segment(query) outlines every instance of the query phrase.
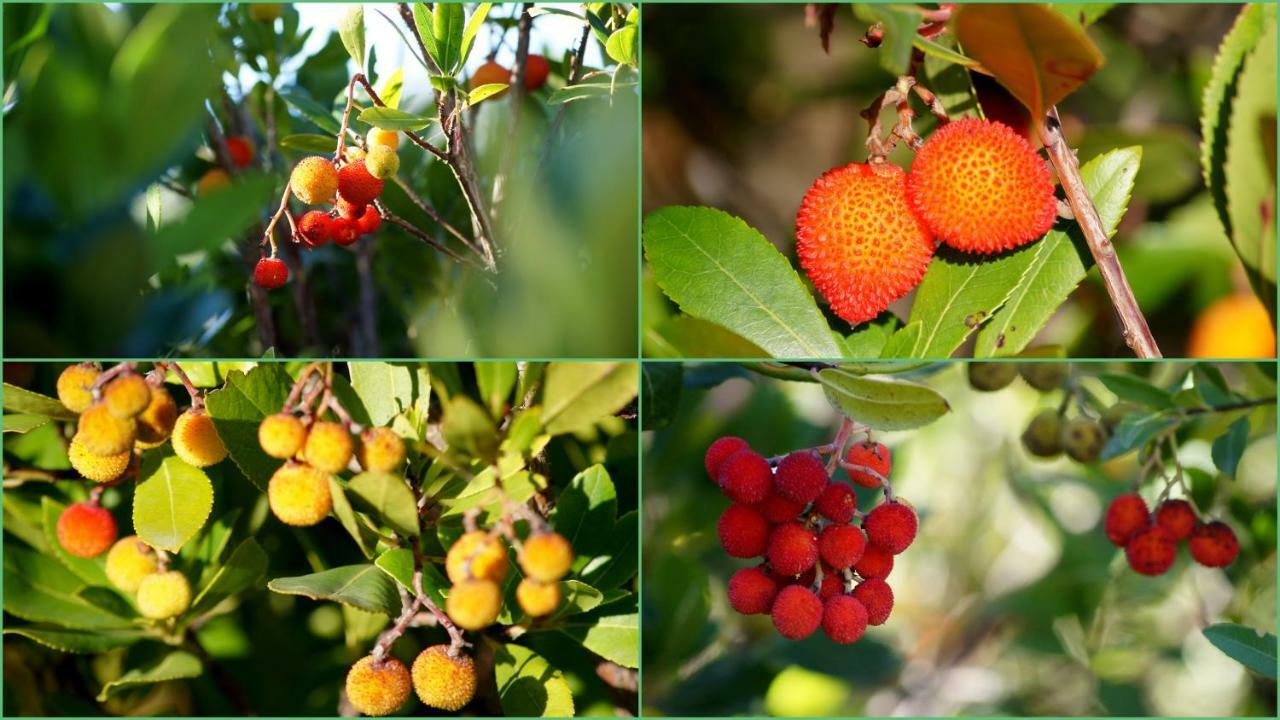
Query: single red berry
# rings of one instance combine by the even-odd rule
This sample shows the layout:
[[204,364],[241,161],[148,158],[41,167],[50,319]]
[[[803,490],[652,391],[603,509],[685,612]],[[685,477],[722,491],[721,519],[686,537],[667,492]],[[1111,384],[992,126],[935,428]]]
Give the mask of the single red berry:
[[357,222],[360,233],[364,235],[370,234],[376,231],[380,226],[382,222],[382,217],[379,211],[374,205],[370,204],[366,209]]
[[824,574],[818,592],[820,599],[825,600],[829,598],[842,593],[844,588],[844,580],[843,576],[834,570],[824,567]]
[[830,566],[838,570],[852,567],[862,558],[867,542],[866,537],[861,529],[850,525],[830,525],[824,529],[819,538],[819,550],[821,559]]
[[541,55],[531,54],[527,56],[524,81],[526,89],[531,92],[539,89],[546,83],[550,70],[549,60]]
[[1171,534],[1161,526],[1151,526],[1138,532],[1131,537],[1125,547],[1126,557],[1131,568],[1142,575],[1155,576],[1165,573],[1173,564],[1176,556],[1176,542]]
[[289,275],[288,267],[283,260],[273,257],[266,257],[259,260],[255,267],[253,279],[256,284],[266,289],[275,289],[281,287],[288,281]]
[[1199,522],[1194,509],[1190,503],[1181,499],[1171,499],[1163,502],[1157,509],[1155,515],[1155,523],[1169,531],[1176,541],[1180,541],[1189,538]]
[[[853,444],[845,455],[846,462],[873,470],[881,476],[887,478],[892,468],[891,452],[885,445],[868,441]],[[860,486],[870,489],[880,488],[881,479],[863,471],[849,470],[850,478]]]
[[890,501],[882,504],[873,509],[863,521],[863,527],[870,542],[893,554],[901,553],[914,541],[918,527],[918,520],[914,511],[902,501]]
[[1117,496],[1109,505],[1105,515],[1104,524],[1107,537],[1116,547],[1124,547],[1134,534],[1150,526],[1150,514],[1146,504],[1141,497],[1135,494]]
[[1226,567],[1234,561],[1239,551],[1239,542],[1233,530],[1220,520],[1198,525],[1191,534],[1189,546],[1192,557],[1199,564],[1210,567]]
[[370,203],[380,195],[383,189],[384,181],[375,177],[368,172],[364,160],[356,160],[346,164],[338,172],[338,195],[355,207],[362,207]]
[[883,579],[867,579],[854,588],[852,596],[863,604],[867,612],[869,625],[882,625],[889,617],[894,605],[894,596],[891,588]]
[[794,640],[802,639],[815,632],[821,623],[823,611],[823,602],[808,588],[797,585],[792,585],[782,589],[775,598],[771,611],[772,621],[781,636]]
[[334,219],[332,224],[332,228],[333,239],[336,244],[342,246],[349,246],[355,243],[359,239],[360,233],[357,221],[339,217]]
[[731,557],[742,558],[758,557],[764,554],[769,539],[770,527],[767,521],[757,512],[746,505],[734,504],[725,510],[718,523],[718,534],[723,548]]
[[778,585],[767,573],[759,568],[745,568],[736,572],[728,582],[727,593],[731,608],[742,614],[759,614],[768,613],[778,592]]
[[814,509],[825,518],[833,522],[844,524],[852,521],[857,505],[857,498],[853,488],[843,482],[831,481],[815,501]]
[[719,470],[722,463],[731,456],[742,450],[749,450],[750,446],[745,440],[732,436],[725,436],[717,439],[708,447],[704,459],[704,463],[708,476],[713,480],[718,480]]
[[868,543],[861,558],[854,566],[854,570],[862,577],[868,579],[883,579],[888,577],[894,567],[894,555],[875,545]]
[[298,229],[304,243],[309,247],[314,248],[322,246],[332,239],[333,229],[333,223],[328,213],[323,211],[313,210],[304,214],[298,221]]
[[254,156],[253,146],[245,136],[230,136],[226,138],[226,144],[228,152],[233,162],[237,167],[242,168],[246,167],[251,164]]
[[81,502],[67,506],[60,515],[56,525],[56,534],[60,544],[69,554],[83,558],[92,558],[102,554],[115,543],[117,536],[117,525],[111,513],[97,504]]
[[339,195],[336,201],[335,206],[340,217],[351,220],[355,220],[361,217],[368,208],[368,204],[356,204],[349,201],[344,197]]
[[784,575],[796,575],[814,567],[818,559],[818,539],[816,533],[799,522],[792,522],[774,527],[768,538],[766,553],[771,567],[777,572]]
[[760,502],[766,499],[773,489],[773,475],[767,460],[759,454],[749,450],[743,450],[726,459],[720,466],[718,477],[721,488],[725,495],[735,502],[750,504]]
[[783,458],[778,465],[775,481],[777,492],[787,498],[803,505],[807,505],[817,499],[829,482],[829,477],[820,458],[810,451],[795,451]]
[[759,512],[772,524],[780,524],[791,521],[796,520],[804,509],[803,505],[788,499],[775,492],[764,500],[752,506]]
[[869,613],[863,604],[854,597],[847,595],[835,595],[825,600],[821,624],[824,631],[831,640],[839,644],[851,644],[862,637],[868,625]]

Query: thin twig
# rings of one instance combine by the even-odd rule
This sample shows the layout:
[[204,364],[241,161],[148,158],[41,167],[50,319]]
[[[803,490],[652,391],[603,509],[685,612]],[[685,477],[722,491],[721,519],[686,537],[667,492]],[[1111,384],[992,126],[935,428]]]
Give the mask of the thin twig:
[[526,84],[529,48],[533,17],[530,13],[533,3],[524,3],[520,11],[520,18],[517,24],[517,43],[514,70],[514,76],[510,93],[511,120],[507,136],[509,140],[503,149],[498,172],[493,183],[492,205],[496,209],[500,207],[505,196],[506,184],[510,177],[519,141],[524,100],[527,93]]

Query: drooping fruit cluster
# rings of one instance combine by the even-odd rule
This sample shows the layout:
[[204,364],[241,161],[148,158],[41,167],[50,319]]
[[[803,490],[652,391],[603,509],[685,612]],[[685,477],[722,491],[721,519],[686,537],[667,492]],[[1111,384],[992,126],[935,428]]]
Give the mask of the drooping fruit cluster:
[[704,459],[706,471],[732,503],[719,518],[718,533],[724,551],[736,558],[764,558],[760,564],[737,571],[728,582],[727,592],[730,605],[741,614],[769,614],[779,634],[794,641],[809,636],[821,627],[828,637],[841,645],[858,641],[868,626],[884,624],[893,609],[893,592],[886,579],[893,568],[894,557],[909,548],[918,531],[918,518],[910,505],[893,497],[887,478],[892,468],[890,449],[869,439],[853,443],[840,462],[856,485],[869,489],[885,489],[885,498],[867,514],[858,510],[857,492],[851,485],[831,477],[818,452],[812,449],[799,450],[771,461],[758,454],[741,438],[723,437],[710,444]]
[[[446,573],[453,584],[446,600],[446,612],[458,626],[467,630],[480,630],[494,623],[502,607],[502,585],[510,569],[506,545],[498,532],[475,529],[466,532],[451,545],[446,556]],[[558,608],[562,597],[560,581],[570,570],[574,555],[570,543],[560,534],[547,530],[538,530],[529,535],[519,547],[517,560],[525,576],[517,586],[516,597],[521,608],[531,619],[548,615]]]
[[1106,509],[1103,527],[1108,538],[1115,546],[1125,548],[1126,559],[1133,570],[1146,576],[1158,576],[1168,571],[1175,561],[1178,542],[1187,541],[1191,556],[1195,562],[1208,567],[1226,567],[1234,561],[1239,551],[1239,543],[1233,530],[1221,521],[1202,522],[1190,502],[1180,499],[1165,499],[1152,514],[1145,501],[1137,493],[1117,496]]
[[157,552],[138,537],[131,535],[120,539],[113,544],[107,554],[104,569],[108,580],[123,592],[135,595],[135,601],[139,611],[146,618],[158,621],[166,620],[179,616],[189,608],[192,599],[190,583],[183,573],[166,568]]
[[466,706],[474,696],[478,683],[474,661],[460,650],[447,645],[432,645],[421,651],[416,658],[410,671],[398,658],[387,655],[380,658],[371,655],[363,657],[350,667],[346,678],[345,688],[347,699],[356,710],[367,716],[385,716],[397,712],[408,699],[411,690],[416,692],[420,700],[429,707],[453,713]]
[[[1022,435],[1022,444],[1031,455],[1042,458],[1054,458],[1064,453],[1077,462],[1087,464],[1097,461],[1109,439],[1110,426],[1105,419],[1097,419],[1081,414],[1072,418],[1066,418],[1067,404],[1063,404],[1055,409],[1043,409],[1032,417]],[[971,387],[982,392],[994,392],[1007,387],[1020,375],[1029,386],[1041,392],[1048,392],[1061,388],[1070,376],[1071,365],[1064,362],[1049,361],[1045,362],[975,362],[967,364],[967,375]]]

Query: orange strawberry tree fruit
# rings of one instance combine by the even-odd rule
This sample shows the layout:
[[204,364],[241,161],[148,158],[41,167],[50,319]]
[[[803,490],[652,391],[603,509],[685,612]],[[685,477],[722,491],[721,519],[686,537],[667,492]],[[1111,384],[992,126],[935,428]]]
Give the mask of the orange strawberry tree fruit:
[[[635,712],[638,624],[635,590],[638,544],[635,481],[637,367],[636,363],[152,363],[126,362],[107,368],[91,363],[63,366],[39,363],[8,372],[5,390],[5,633],[14,637],[9,664],[52,679],[38,695],[22,695],[17,705],[36,714],[72,702],[117,714],[183,707],[200,713],[384,715],[420,706],[438,711],[567,716],[588,705]],[[305,657],[306,689],[281,695],[280,688]]]
[[[1129,347],[1139,358],[1162,355],[1110,240],[1126,211],[1142,158],[1142,147],[1115,147],[1080,165],[1065,138],[1055,105],[1088,82],[1105,60],[1085,29],[1099,14],[1038,4],[942,4],[937,9],[920,6],[862,7],[856,13],[869,26],[863,40],[898,79],[861,114],[867,124],[865,160],[831,168],[794,200],[796,268],[767,238],[741,220],[710,207],[662,207],[645,218],[642,241],[652,280],[681,313],[650,313],[646,352],[670,356],[765,357],[942,358],[962,350],[979,358],[1053,353],[1056,347],[1032,347],[1039,333],[1095,266]],[[1250,279],[1264,328],[1274,324],[1273,170],[1259,138],[1267,135],[1264,105],[1274,99],[1275,9],[1268,5],[1247,6],[1224,43],[1206,93],[1203,140],[1206,183]],[[1220,336],[1215,348],[1232,356],[1273,355],[1274,333],[1262,333],[1258,342],[1239,350]],[[837,15],[832,8],[816,12],[826,45]],[[902,144],[913,154],[908,162],[891,160],[890,153]]]

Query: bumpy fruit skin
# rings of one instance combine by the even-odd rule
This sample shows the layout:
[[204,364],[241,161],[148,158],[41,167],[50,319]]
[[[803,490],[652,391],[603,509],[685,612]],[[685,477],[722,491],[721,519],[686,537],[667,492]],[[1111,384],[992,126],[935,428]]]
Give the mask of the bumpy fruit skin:
[[464,534],[450,547],[446,557],[446,572],[451,582],[460,583],[469,579],[489,580],[500,583],[507,577],[509,565],[506,549],[501,540],[484,531],[476,530]]
[[388,180],[397,174],[400,164],[400,160],[395,150],[389,147],[381,145],[374,145],[369,147],[364,162],[367,172],[374,178],[381,180]]
[[708,475],[713,480],[718,481],[719,470],[722,463],[733,455],[743,450],[750,450],[749,444],[743,439],[732,436],[724,436],[713,442],[708,448],[704,457],[704,465]]
[[1061,417],[1056,410],[1046,409],[1034,416],[1021,436],[1022,443],[1028,452],[1034,456],[1044,458],[1051,458],[1061,454],[1062,450],[1061,440],[1063,423]]
[[502,599],[500,587],[497,583],[487,580],[468,580],[454,584],[447,598],[446,610],[450,618],[461,628],[474,631],[482,629],[492,624],[500,612]]
[[276,413],[263,419],[258,428],[258,438],[260,446],[267,455],[279,459],[289,459],[301,451],[307,436],[307,430],[300,419],[290,413]]
[[311,248],[321,247],[332,239],[333,229],[332,219],[327,212],[319,210],[312,210],[304,214],[298,221],[298,230],[305,244]]
[[176,454],[187,463],[199,468],[208,467],[222,461],[227,455],[227,448],[220,437],[210,416],[202,410],[189,409],[180,415],[175,424],[172,439],[172,443]]
[[303,455],[308,463],[323,473],[338,474],[347,468],[353,455],[354,445],[351,435],[342,425],[331,422],[322,421],[313,423],[304,444]]
[[769,536],[766,551],[770,566],[777,572],[784,575],[794,575],[812,568],[816,565],[819,553],[817,533],[798,522],[792,522],[774,527]]
[[1107,433],[1101,424],[1088,418],[1078,417],[1067,422],[1062,432],[1062,445],[1067,455],[1075,461],[1086,464],[1095,462],[1099,457],[1107,440]]
[[329,159],[321,156],[310,156],[299,161],[291,173],[290,183],[293,193],[302,203],[310,205],[318,205],[332,200],[339,187],[339,176],[338,171]]
[[[468,88],[472,90],[487,84],[511,84],[511,70],[491,60],[476,68],[470,79]],[[494,99],[501,98],[508,90],[504,89],[490,97]]]
[[103,403],[114,416],[121,419],[133,419],[149,406],[151,398],[151,387],[141,375],[133,374],[125,374],[117,377],[106,384],[102,391]]
[[1187,355],[1192,358],[1259,359],[1274,358],[1276,353],[1276,337],[1274,323],[1261,301],[1251,293],[1245,292],[1224,297],[1211,304],[1198,315],[1189,334]]
[[132,452],[128,451],[114,455],[102,456],[88,452],[84,447],[78,433],[71,440],[68,451],[68,457],[71,465],[82,477],[97,482],[109,482],[121,476],[127,468],[132,457]]
[[374,472],[393,472],[401,469],[404,463],[406,451],[403,440],[389,428],[379,427],[366,430],[361,434],[358,455],[359,464],[367,471]]
[[990,392],[997,391],[1006,387],[1018,376],[1018,369],[1016,364],[1009,362],[968,362],[967,367],[967,375],[970,386],[977,391]]
[[94,558],[108,550],[117,539],[117,526],[114,518],[110,512],[98,505],[81,502],[72,504],[65,508],[59,517],[56,527],[56,534],[62,547],[72,555],[83,558]]
[[1120,495],[1110,503],[1105,514],[1104,522],[1105,532],[1109,540],[1118,547],[1124,547],[1135,534],[1147,528],[1151,523],[1150,513],[1144,500],[1136,494]]
[[452,657],[448,645],[434,645],[423,650],[414,661],[412,669],[413,684],[419,698],[427,706],[449,712],[456,712],[468,704],[474,696],[477,684],[477,677],[474,663],[470,657],[460,652]]
[[382,217],[378,210],[375,206],[369,205],[356,222],[358,230],[362,235],[366,235],[375,232],[380,226],[382,222]]
[[906,184],[911,205],[927,227],[943,242],[962,251],[990,254],[1018,247],[1044,235],[1053,225],[1056,215],[1054,185],[1046,163],[1025,139],[1002,123],[969,118],[951,122],[938,128],[916,152]]
[[368,208],[368,204],[355,204],[348,201],[340,195],[335,203],[335,207],[340,217],[351,220],[358,219]]
[[1063,362],[1049,362],[1028,362],[1019,364],[1018,369],[1024,380],[1032,387],[1043,392],[1051,391],[1059,388],[1066,379],[1070,372],[1070,364]]
[[840,570],[852,567],[860,560],[866,548],[867,540],[862,530],[850,525],[830,525],[824,529],[819,537],[819,554],[822,561],[832,568]]
[[737,571],[730,579],[727,585],[727,594],[730,605],[737,612],[743,614],[761,614],[768,613],[778,592],[778,584],[766,572],[759,568],[744,568]]
[[936,248],[933,235],[910,208],[906,196],[906,178],[900,167],[889,164],[876,166],[856,163],[829,170],[810,187],[803,199],[796,219],[797,253],[803,270],[839,317],[854,325],[873,319],[919,284]]
[[559,605],[561,598],[561,592],[559,583],[542,583],[525,577],[516,587],[516,600],[524,612],[533,617],[539,617],[550,615]]
[[800,640],[812,634],[821,624],[823,612],[823,602],[808,588],[798,585],[792,585],[782,589],[775,598],[771,610],[772,621],[779,634],[789,639]]
[[527,56],[524,81],[526,90],[531,91],[536,91],[545,85],[550,71],[550,64],[546,57],[539,55],[531,54]]
[[285,262],[279,258],[271,257],[264,257],[257,262],[254,269],[253,278],[255,284],[265,289],[276,289],[286,284],[289,277],[289,271]]
[[888,577],[894,567],[894,555],[874,545],[868,544],[860,560],[855,564],[854,569],[861,577],[868,579],[883,579]]
[[764,500],[774,491],[774,476],[767,460],[762,456],[750,450],[743,450],[729,457],[719,465],[718,482],[724,494],[736,503],[754,504]]
[[366,137],[366,144],[371,147],[377,145],[384,146],[394,150],[398,148],[400,133],[396,131],[382,130],[375,127],[370,129]]
[[1157,509],[1154,516],[1156,524],[1168,531],[1176,541],[1184,540],[1190,537],[1197,526],[1198,519],[1194,509],[1188,501],[1180,499],[1171,499],[1163,502]]
[[1176,541],[1168,531],[1158,526],[1151,526],[1134,534],[1125,546],[1126,557],[1131,568],[1142,575],[1156,576],[1164,573],[1172,566],[1176,557]]
[[1190,536],[1189,547],[1192,557],[1197,563],[1209,567],[1226,567],[1234,561],[1239,551],[1239,542],[1233,530],[1227,525],[1219,521],[1198,525]]
[[851,644],[862,637],[868,624],[868,612],[861,602],[851,596],[837,594],[825,600],[822,618],[822,627],[826,635],[833,641],[839,644]]
[[268,503],[274,515],[285,524],[301,527],[315,525],[324,519],[332,509],[332,499],[328,474],[306,464],[288,461],[273,473],[268,485]]
[[137,602],[140,613],[147,618],[161,620],[178,616],[190,607],[191,597],[191,590],[189,582],[183,574],[177,571],[167,571],[148,575],[142,579],[137,591]]
[[371,656],[366,656],[352,665],[346,677],[345,686],[347,698],[356,710],[367,716],[384,716],[395,712],[403,706],[412,689],[412,681],[408,668],[398,659],[388,656],[379,663]]
[[749,506],[741,504],[733,504],[726,509],[719,519],[717,529],[721,545],[729,556],[737,558],[751,558],[763,555],[766,549],[770,531],[770,524],[761,514]]
[[359,221],[345,218],[334,218],[332,225],[332,233],[333,241],[339,246],[346,247],[352,245],[359,239],[360,234]]
[[80,364],[67,366],[60,374],[56,382],[56,390],[59,401],[71,411],[78,414],[82,413],[90,407],[95,400],[90,389],[101,373],[96,367]]
[[789,454],[780,461],[774,481],[776,492],[801,505],[807,505],[817,499],[826,487],[830,479],[823,463],[814,453],[807,451],[797,451]]
[[542,582],[554,582],[565,576],[570,570],[574,557],[572,547],[567,539],[555,532],[543,532],[531,535],[524,543],[519,559],[522,568],[527,576]]
[[130,593],[136,592],[145,577],[158,571],[158,559],[153,549],[143,543],[135,534],[117,540],[108,553],[105,564],[105,572],[109,581],[122,591]]
[[918,518],[912,508],[900,501],[884,502],[872,510],[863,521],[863,528],[869,542],[892,554],[899,554],[909,547],[915,538],[918,528]]
[[824,574],[818,592],[819,598],[824,601],[843,592],[844,578],[839,574],[834,571],[824,568]]
[[854,490],[849,486],[841,482],[831,482],[823,491],[814,504],[814,509],[825,518],[833,522],[843,524],[851,521],[857,506],[857,499]]
[[372,175],[367,167],[367,163],[373,151],[369,150],[364,160],[349,162],[338,171],[338,192],[341,197],[355,205],[366,205],[375,199],[381,194],[384,184],[382,180]]
[[[887,478],[892,468],[892,459],[890,449],[883,444],[866,441],[853,444],[846,454],[846,462],[868,468],[882,476]],[[849,474],[851,479],[860,486],[870,489],[880,488],[881,479],[861,471],[851,470]]]
[[136,446],[142,449],[154,448],[164,443],[172,434],[178,415],[177,405],[168,391],[161,387],[150,387],[150,403],[136,419],[137,431]]
[[244,168],[248,166],[252,163],[254,156],[254,149],[248,138],[241,136],[231,136],[226,138],[228,152],[234,164],[240,168]]
[[790,500],[775,492],[761,502],[751,505],[759,513],[771,524],[779,524],[793,520],[803,511],[804,505]]
[[114,416],[104,404],[100,403],[92,406],[80,414],[77,434],[80,438],[84,448],[87,452],[102,456],[112,456],[127,452],[132,448],[136,437],[137,427],[136,422],[131,418],[120,419]]
[[198,179],[195,190],[198,197],[205,197],[231,185],[231,177],[226,171],[220,168],[214,168],[209,170]]
[[891,588],[883,579],[867,579],[854,588],[852,596],[860,602],[866,610],[868,618],[868,624],[877,626],[883,624],[888,618],[892,611],[894,603],[894,596]]

